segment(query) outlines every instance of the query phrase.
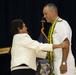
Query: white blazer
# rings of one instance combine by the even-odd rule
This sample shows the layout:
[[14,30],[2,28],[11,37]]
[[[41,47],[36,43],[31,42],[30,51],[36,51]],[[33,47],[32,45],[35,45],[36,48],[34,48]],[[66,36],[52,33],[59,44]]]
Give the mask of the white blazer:
[[45,51],[52,51],[53,49],[52,48],[52,44],[49,44],[45,43],[47,44],[40,43],[37,41],[32,39],[28,34],[24,33],[22,34],[18,34],[14,35],[13,40],[11,51],[11,68],[19,65],[24,63],[24,64],[28,65],[31,69],[36,70],[36,57],[43,58],[47,57],[46,56],[46,53],[48,52],[42,52]]

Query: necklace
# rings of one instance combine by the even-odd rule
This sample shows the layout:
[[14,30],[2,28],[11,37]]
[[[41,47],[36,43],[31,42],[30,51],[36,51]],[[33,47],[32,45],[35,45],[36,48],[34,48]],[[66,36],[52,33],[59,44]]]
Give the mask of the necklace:
[[[53,44],[53,40],[52,35],[56,24],[59,18],[59,17],[55,20],[54,21],[52,24],[52,26],[50,26],[48,34],[48,43]],[[47,56],[49,56],[48,59],[48,61],[49,65],[52,60],[53,62],[53,55],[52,51],[48,52],[49,55]]]

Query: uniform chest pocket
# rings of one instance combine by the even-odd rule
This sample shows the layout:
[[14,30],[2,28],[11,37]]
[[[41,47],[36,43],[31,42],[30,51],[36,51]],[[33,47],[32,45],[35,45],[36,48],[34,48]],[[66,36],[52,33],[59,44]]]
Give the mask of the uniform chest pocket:
[[55,30],[54,29],[53,36],[54,37],[59,37],[59,33]]
[[61,39],[61,37],[59,33],[60,32],[55,31],[53,33],[53,40],[56,44],[57,41],[58,44]]

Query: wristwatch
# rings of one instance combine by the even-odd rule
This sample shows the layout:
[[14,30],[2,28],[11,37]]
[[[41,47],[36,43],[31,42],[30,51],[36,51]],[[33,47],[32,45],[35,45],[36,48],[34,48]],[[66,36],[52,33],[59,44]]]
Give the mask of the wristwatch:
[[62,62],[62,65],[66,65],[66,62]]

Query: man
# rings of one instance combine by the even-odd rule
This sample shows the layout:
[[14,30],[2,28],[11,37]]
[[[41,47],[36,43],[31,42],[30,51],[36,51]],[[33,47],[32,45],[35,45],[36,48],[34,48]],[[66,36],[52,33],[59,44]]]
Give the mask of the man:
[[58,16],[58,10],[56,6],[52,3],[48,3],[50,4],[46,4],[43,9],[43,11],[44,17],[48,23],[52,23],[52,27],[49,29],[48,40],[49,38],[49,42],[50,44],[52,40],[53,44],[58,44],[64,40],[65,38],[69,38],[65,40],[69,41],[68,42],[69,44],[70,42],[69,47],[68,49],[63,49],[65,48],[61,49],[61,48],[54,50],[53,54],[54,52],[53,56],[54,54],[54,71],[55,75],[75,75],[75,60],[71,50],[71,42],[72,32],[70,27],[67,21],[64,20]]

